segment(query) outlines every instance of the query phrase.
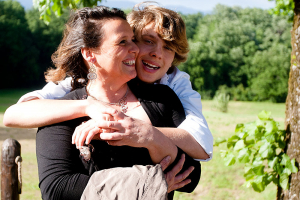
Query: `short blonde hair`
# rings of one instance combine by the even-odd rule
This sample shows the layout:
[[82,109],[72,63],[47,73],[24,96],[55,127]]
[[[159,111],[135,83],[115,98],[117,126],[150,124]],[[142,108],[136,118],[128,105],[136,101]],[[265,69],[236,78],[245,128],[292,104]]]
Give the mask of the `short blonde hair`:
[[175,57],[172,64],[173,66],[177,66],[181,63],[186,61],[189,50],[188,43],[186,35],[186,29],[185,24],[183,20],[180,15],[176,12],[165,8],[154,5],[150,5],[149,2],[142,2],[142,3],[135,5],[131,13],[128,14],[127,19],[128,22],[134,31],[135,35],[139,34],[145,26],[154,21],[156,31],[158,34],[166,43],[171,49],[175,51]]

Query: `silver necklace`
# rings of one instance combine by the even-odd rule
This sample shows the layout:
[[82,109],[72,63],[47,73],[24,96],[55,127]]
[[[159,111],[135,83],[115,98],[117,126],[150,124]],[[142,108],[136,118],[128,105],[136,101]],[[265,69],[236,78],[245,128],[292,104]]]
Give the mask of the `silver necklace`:
[[127,87],[127,90],[124,96],[116,103],[105,102],[94,97],[95,96],[89,95],[96,100],[109,105],[115,105],[120,106],[123,113],[126,113],[128,109],[127,103],[126,100],[129,89],[129,87]]

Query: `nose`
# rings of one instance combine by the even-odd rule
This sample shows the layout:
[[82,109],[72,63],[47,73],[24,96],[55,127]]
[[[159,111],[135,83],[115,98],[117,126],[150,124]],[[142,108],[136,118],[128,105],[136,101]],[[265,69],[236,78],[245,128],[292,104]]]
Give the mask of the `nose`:
[[139,49],[137,45],[133,42],[132,43],[131,48],[129,50],[130,53],[135,53],[137,55],[139,53]]
[[163,48],[162,46],[156,45],[152,50],[150,53],[150,56],[153,57],[158,58],[160,60],[162,57],[163,51],[162,47]]

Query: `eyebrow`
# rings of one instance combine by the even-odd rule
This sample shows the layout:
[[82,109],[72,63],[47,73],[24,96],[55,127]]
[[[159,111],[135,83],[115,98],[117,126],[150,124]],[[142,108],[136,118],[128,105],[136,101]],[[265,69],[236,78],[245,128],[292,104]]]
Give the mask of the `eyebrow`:
[[150,34],[141,34],[141,36],[147,36],[152,38],[155,39],[156,37]]

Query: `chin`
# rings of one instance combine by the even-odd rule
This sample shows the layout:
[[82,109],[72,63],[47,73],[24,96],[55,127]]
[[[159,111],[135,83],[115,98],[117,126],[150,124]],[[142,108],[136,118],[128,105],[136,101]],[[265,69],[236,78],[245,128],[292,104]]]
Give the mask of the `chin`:
[[147,78],[140,76],[138,76],[139,79],[144,82],[147,83],[151,84],[155,82],[155,80],[150,79],[152,78],[149,78],[145,77]]
[[137,74],[138,73],[134,72],[129,75],[130,79],[130,80],[135,78],[137,75]]

